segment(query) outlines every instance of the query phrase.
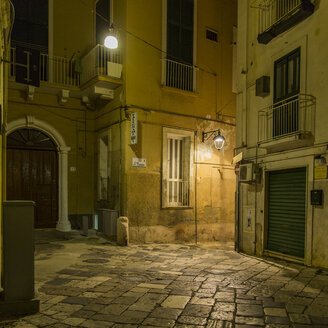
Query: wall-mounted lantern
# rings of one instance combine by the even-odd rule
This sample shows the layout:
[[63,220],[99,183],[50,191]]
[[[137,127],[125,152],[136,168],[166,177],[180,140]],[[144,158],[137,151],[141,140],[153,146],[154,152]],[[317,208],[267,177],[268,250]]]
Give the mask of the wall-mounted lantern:
[[212,136],[214,135],[213,141],[216,149],[220,150],[223,148],[225,141],[225,137],[221,135],[220,130],[221,129],[216,130],[207,132],[202,132],[202,141],[203,143],[207,140]]

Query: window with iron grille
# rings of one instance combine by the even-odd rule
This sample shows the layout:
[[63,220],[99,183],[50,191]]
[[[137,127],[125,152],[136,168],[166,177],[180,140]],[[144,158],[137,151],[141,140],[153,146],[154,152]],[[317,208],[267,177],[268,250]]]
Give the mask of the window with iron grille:
[[191,135],[189,131],[184,134],[173,133],[169,132],[170,133],[164,133],[163,141],[165,144],[163,148],[163,207],[185,207],[190,205],[190,186],[191,150]]
[[174,137],[170,137],[168,140],[168,182],[168,202],[169,206],[184,206],[188,205],[188,181],[184,181],[183,170],[183,151],[184,145],[183,138]]

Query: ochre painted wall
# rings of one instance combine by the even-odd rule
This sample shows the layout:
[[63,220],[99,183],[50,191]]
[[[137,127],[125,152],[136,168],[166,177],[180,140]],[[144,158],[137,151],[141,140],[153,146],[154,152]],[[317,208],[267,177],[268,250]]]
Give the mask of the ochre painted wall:
[[84,55],[95,46],[95,35],[94,26],[95,22],[94,13],[94,0],[83,0],[85,1],[73,0],[68,1],[62,0],[53,0],[53,50],[55,56],[61,56],[70,59],[73,54],[80,52],[80,55]]
[[[199,241],[233,241],[234,221],[234,199],[235,179],[231,164],[235,142],[234,131],[235,97],[231,90],[232,82],[232,29],[236,22],[236,1],[197,0],[196,64],[198,68],[197,92],[192,93],[161,86],[162,53],[137,38],[141,38],[158,48],[162,48],[162,0],[113,0],[113,22],[116,27],[123,56],[123,85],[115,88],[113,101],[95,100],[88,110],[81,100],[82,90],[72,88],[68,102],[63,105],[58,104],[59,86],[43,84],[41,89],[36,89],[33,101],[26,101],[26,87],[10,89],[8,122],[30,115],[49,123],[61,134],[70,150],[68,154],[68,214],[94,214],[98,208],[105,207],[118,210],[130,220],[131,242],[154,242],[195,241],[195,220],[198,226],[197,235]],[[190,131],[194,135],[192,151],[193,163],[191,173],[192,186],[189,207],[184,209],[162,209],[162,177],[163,127],[168,127]],[[69,58],[78,51],[83,57],[94,45],[95,27],[94,0],[81,1],[73,0],[67,3],[62,0],[53,0],[53,54]],[[108,200],[100,200],[98,196],[98,143],[101,135],[108,135],[110,168]],[[226,139],[226,145],[220,152],[213,148],[212,141],[201,144],[201,133],[219,128]],[[130,113],[137,111],[139,119],[139,140],[137,146],[130,146]],[[218,31],[219,42],[215,43],[205,39],[205,31],[207,27]],[[132,157],[147,158],[147,168],[132,168]]]
[[[124,214],[129,217],[131,240],[139,242],[195,242],[195,229],[197,223],[197,238],[199,242],[210,242],[215,241],[224,242],[233,240],[234,232],[234,205],[235,175],[231,165],[235,141],[234,132],[234,127],[221,125],[216,123],[197,125],[194,119],[182,119],[173,115],[148,114],[138,111],[140,119],[139,128],[141,146],[127,146],[125,162],[126,186],[126,192],[124,196]],[[188,208],[163,208],[162,199],[162,143],[163,123],[167,126],[179,129],[185,129],[198,132],[198,136],[195,136],[195,146],[191,149],[194,162],[191,173],[191,182],[194,186],[190,196],[190,203]],[[222,151],[214,149],[211,139],[206,144],[201,143],[201,132],[220,128],[226,139],[226,145]],[[147,168],[132,167],[132,157],[147,158]],[[130,129],[128,121],[126,128],[126,139],[129,138]],[[197,218],[194,214],[197,209]],[[147,116],[151,116],[150,120]]]
[[[84,108],[80,105],[80,101],[70,98],[65,106],[59,106],[57,96],[47,94],[43,94],[36,92],[33,102],[25,102],[25,91],[9,90],[9,99],[8,122],[11,122],[29,115],[47,123],[59,132],[65,141],[66,145],[72,149],[68,153],[68,214],[94,214],[94,177],[93,173],[94,167],[94,138],[92,113],[86,113]],[[72,170],[69,168],[76,168],[76,171]]]
[[[195,242],[195,221],[197,221],[197,241],[232,241],[234,237],[234,206],[235,176],[231,166],[231,162],[235,145],[234,126],[214,122],[217,118],[233,124],[235,112],[235,96],[232,92],[232,29],[236,22],[236,2],[214,1],[215,0],[197,1],[196,64],[200,69],[198,73],[197,92],[192,93],[162,86],[162,53],[139,39],[143,39],[158,48],[162,48],[162,1],[133,0],[127,1],[126,14],[126,29],[130,32],[125,34],[125,101],[128,109],[126,117],[127,121],[122,124],[122,138],[124,170],[122,174],[122,214],[127,215],[130,221],[130,237],[133,242]],[[195,184],[196,165],[197,171],[196,185],[191,192],[189,208],[163,208],[162,199],[163,127],[189,130],[198,135],[194,137],[195,145],[192,149],[194,163],[191,172],[191,181]],[[201,144],[201,133],[219,128],[226,139],[226,146],[220,152],[213,148],[212,141]],[[130,112],[138,112],[138,145],[130,147]],[[205,39],[205,35],[206,27],[218,31],[218,44]],[[147,158],[147,168],[132,167],[132,157]],[[212,119],[213,121],[193,118],[192,116]],[[155,110],[169,112],[162,113]]]

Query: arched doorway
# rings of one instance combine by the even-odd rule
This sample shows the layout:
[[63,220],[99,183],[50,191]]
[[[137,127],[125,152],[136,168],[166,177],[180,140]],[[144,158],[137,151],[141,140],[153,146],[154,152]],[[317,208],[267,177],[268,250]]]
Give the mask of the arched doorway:
[[58,216],[58,160],[57,147],[53,139],[44,132],[37,129],[29,128],[22,128],[14,131],[7,136],[7,200],[32,200],[36,202],[35,223],[35,228],[52,228],[56,227]]

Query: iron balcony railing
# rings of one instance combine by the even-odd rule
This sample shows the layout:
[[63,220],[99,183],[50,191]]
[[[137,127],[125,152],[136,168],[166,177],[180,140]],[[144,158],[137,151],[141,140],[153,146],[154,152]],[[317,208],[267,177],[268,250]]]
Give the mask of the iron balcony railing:
[[264,32],[270,29],[273,25],[277,24],[292,14],[299,9],[301,5],[303,0],[255,0],[255,6],[258,10],[258,24],[259,34]]
[[198,68],[191,65],[189,65],[168,59],[163,59],[162,85],[186,91],[193,92],[197,92],[197,88]]
[[97,45],[82,58],[82,64],[83,70],[81,76],[81,85],[87,82],[91,79],[97,76],[107,76],[119,79],[121,79],[122,71],[122,60],[121,51],[118,49],[110,49],[105,47],[101,45]]
[[[39,70],[39,75],[40,81],[59,85],[64,86],[71,86],[78,87],[80,84],[80,74],[76,70],[75,66],[75,62],[66,58],[58,56],[54,56],[50,57],[49,55],[44,53],[40,53]],[[16,74],[16,47],[11,48],[11,61],[10,76],[15,78]]]
[[[74,56],[70,59],[58,56],[50,56],[44,53],[40,53],[39,72],[40,81],[54,84],[62,86],[69,86],[78,87],[96,76],[107,76],[120,79],[122,71],[121,56],[121,51],[109,49],[100,45],[96,45],[88,54],[81,58]],[[16,77],[16,49],[14,46],[11,50],[11,66],[10,73],[11,77]]]
[[315,122],[315,98],[309,95],[299,94],[282,101],[276,103],[268,107],[263,109],[258,112],[258,143],[262,143],[301,133],[310,133],[314,136]]

